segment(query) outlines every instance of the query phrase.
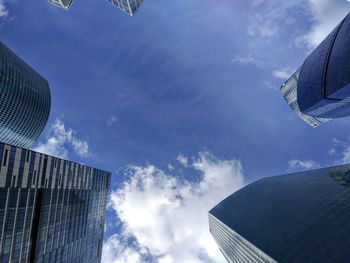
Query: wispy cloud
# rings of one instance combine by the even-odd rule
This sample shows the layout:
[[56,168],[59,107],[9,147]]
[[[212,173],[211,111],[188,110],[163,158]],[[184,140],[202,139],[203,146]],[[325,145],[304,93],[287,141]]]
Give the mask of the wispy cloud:
[[310,13],[313,23],[309,31],[303,35],[298,39],[299,42],[307,44],[310,48],[314,48],[334,29],[336,25],[340,23],[343,18],[348,14],[350,10],[349,1],[319,0],[308,0]]
[[283,69],[278,69],[273,71],[272,73],[273,77],[284,80],[286,80],[291,77],[291,75],[295,72],[289,68],[281,68]]
[[330,149],[329,154],[337,158],[336,164],[350,163],[350,137],[347,141],[343,141],[336,138],[334,138],[332,139],[333,145],[334,146]]
[[254,58],[250,56],[236,56],[230,61],[233,63],[238,63],[244,65],[254,65],[258,67],[263,67],[263,63]]
[[117,116],[115,115],[111,115],[107,120],[107,126],[111,126],[117,122],[118,120]]
[[254,0],[251,5],[256,12],[252,15],[249,27],[248,28],[248,34],[254,37],[258,37],[268,39],[277,36],[286,32],[292,33],[290,29],[295,22],[295,20],[291,14],[294,9],[303,10],[303,9],[307,10],[310,24],[309,28],[305,30],[301,30],[297,28],[294,32],[296,35],[296,44],[299,45],[307,46],[309,50],[315,48],[350,11],[349,1],[343,0],[308,0],[282,1],[284,2],[273,0]]
[[85,141],[77,137],[75,131],[69,128],[66,128],[64,122],[58,118],[57,118],[54,124],[51,126],[44,142],[40,142],[33,150],[43,153],[63,158],[68,158],[68,148],[72,148],[72,149],[78,156],[83,157],[88,157],[90,153],[89,148],[89,144]]
[[226,262],[209,232],[207,214],[210,209],[226,197],[243,186],[244,181],[241,163],[237,160],[224,160],[216,158],[207,152],[201,153],[187,165],[200,174],[199,180],[195,182],[181,179],[176,175],[176,169],[170,174],[152,165],[130,167],[128,173],[130,178],[120,188],[112,192],[109,207],[114,210],[117,220],[122,223],[122,234],[113,236],[105,242],[103,250],[103,262],[110,263],[138,263],[145,262],[168,263],[203,263],[207,262],[216,263]]
[[296,0],[291,5],[290,1],[273,1],[257,0],[252,2],[252,6],[254,11],[250,19],[250,24],[249,24],[247,33],[251,36],[257,38],[269,39],[273,37],[277,36],[284,31],[284,27],[293,23],[294,19],[288,15],[288,9],[292,6],[298,5],[302,1]]
[[181,154],[179,154],[176,158],[176,159],[182,166],[187,167],[188,165],[188,159],[185,155]]
[[289,171],[294,171],[307,170],[320,168],[320,165],[314,161],[312,160],[303,160],[293,159],[288,162],[289,167]]
[[9,14],[4,2],[4,0],[0,0],[0,18],[2,18],[8,16],[8,14]]

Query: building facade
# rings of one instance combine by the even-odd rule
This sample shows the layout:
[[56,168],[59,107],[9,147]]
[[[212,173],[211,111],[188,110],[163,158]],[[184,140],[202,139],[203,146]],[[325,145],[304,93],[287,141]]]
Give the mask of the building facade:
[[62,8],[66,10],[68,10],[71,6],[73,2],[73,0],[49,0],[50,3]]
[[333,167],[287,175],[265,178],[247,186],[228,197],[220,203],[209,212],[209,221],[210,231],[228,262],[240,263],[261,262],[327,263],[350,262],[350,255],[348,251],[350,243],[350,165],[342,165]]
[[281,93],[284,98],[290,107],[295,111],[297,115],[310,125],[314,127],[316,127],[320,125],[329,121],[331,119],[319,118],[315,117],[302,113],[299,107],[298,100],[297,101],[298,82],[300,74],[300,67],[287,81],[287,82],[282,85],[281,89]]
[[3,142],[21,147],[29,148],[36,140],[40,135],[46,124],[50,113],[51,101],[51,96],[49,86],[47,81],[0,41],[0,142]]
[[105,210],[111,173],[43,154],[6,144],[0,143],[0,262],[89,262],[93,263],[101,261],[101,252],[103,239]]
[[[303,114],[298,116],[309,116],[322,121],[322,119],[332,119],[350,116],[350,35],[349,31],[350,25],[350,13],[326,38],[309,56],[305,61],[299,70],[296,82],[297,90],[297,102],[299,111]],[[283,89],[290,89],[291,81],[289,80],[281,87],[282,95],[286,98],[283,93]]]
[[143,0],[107,0],[111,3],[116,6],[120,9],[126,13],[131,16],[135,15],[134,14],[141,5],[143,2]]

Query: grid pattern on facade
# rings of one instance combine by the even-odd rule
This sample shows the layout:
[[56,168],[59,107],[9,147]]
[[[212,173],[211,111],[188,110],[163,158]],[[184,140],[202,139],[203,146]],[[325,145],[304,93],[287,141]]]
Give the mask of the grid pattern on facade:
[[123,11],[128,14],[128,15],[133,16],[134,14],[141,5],[143,1],[144,0],[107,0],[111,3],[116,6]]
[[0,141],[21,147],[29,148],[37,139],[40,135],[46,124],[49,116],[51,104],[51,96],[48,82],[2,43],[0,41]]
[[299,68],[281,87],[281,93],[283,97],[291,108],[298,114],[298,116],[311,126],[316,127],[322,124],[327,122],[331,119],[326,119],[313,117],[302,113],[300,110],[297,99],[297,91],[298,81],[301,69]]
[[71,6],[73,2],[73,0],[48,0],[50,3],[62,8],[66,10],[68,10]]
[[104,217],[108,190],[110,182],[110,173],[75,163],[5,144],[0,144],[0,262],[100,262],[104,228]]
[[218,220],[213,216],[209,213],[209,225],[210,231],[217,243],[221,251],[226,259],[229,263],[278,263],[276,261],[257,248],[224,224]]
[[[242,237],[257,248],[279,262],[290,262],[327,263],[350,262],[350,255],[348,251],[350,244],[350,165],[343,165],[311,171],[262,179],[243,188],[227,198],[211,210],[210,214],[235,233]],[[217,228],[222,236],[228,235],[223,229]],[[223,249],[231,248],[231,244],[226,246],[219,242]],[[231,237],[225,237],[227,241]]]
[[327,98],[338,99],[342,99],[350,97],[350,36],[349,32],[350,24],[350,13],[343,23],[338,33],[337,38],[330,54],[328,66],[327,71],[326,84],[326,94]]
[[319,118],[339,118],[349,116],[350,112],[350,75],[349,50],[350,38],[348,33],[350,24],[350,14],[324,39],[324,40],[308,57],[303,64],[300,71],[300,75],[298,81],[298,90],[297,99],[300,110],[305,114]]

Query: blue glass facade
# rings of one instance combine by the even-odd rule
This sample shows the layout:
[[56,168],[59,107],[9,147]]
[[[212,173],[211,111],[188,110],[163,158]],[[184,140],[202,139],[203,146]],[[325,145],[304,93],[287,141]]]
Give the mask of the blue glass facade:
[[36,140],[40,135],[46,124],[49,116],[51,104],[51,96],[49,86],[47,81],[2,43],[0,41],[0,141],[21,147],[29,148]]
[[111,173],[107,172],[57,158],[9,145],[0,143],[0,262],[100,262],[104,228],[104,216]]
[[[335,118],[346,117],[350,115],[350,13],[327,37],[310,55],[303,64],[300,69],[299,77],[297,81],[297,102],[299,110],[302,114],[319,119],[331,119]],[[281,89],[287,84],[285,83]]]
[[227,198],[209,212],[210,230],[215,239],[229,262],[288,262],[329,263],[350,262],[349,246],[350,242],[350,165],[339,166],[294,174],[265,178],[245,187]]
[[297,98],[298,86],[298,82],[300,74],[300,68],[282,85],[281,89],[281,93],[284,98],[288,104],[298,115],[301,118],[310,125],[314,127],[316,127],[320,125],[330,120],[328,119],[319,118],[311,116],[310,116],[301,112],[299,106]]
[[128,14],[128,15],[133,16],[134,14],[141,5],[143,1],[144,0],[107,0],[111,3],[116,6],[123,11]]

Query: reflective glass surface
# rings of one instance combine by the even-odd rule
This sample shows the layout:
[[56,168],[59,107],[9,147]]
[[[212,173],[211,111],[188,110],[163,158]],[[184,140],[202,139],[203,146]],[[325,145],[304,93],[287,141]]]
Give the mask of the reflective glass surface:
[[302,113],[300,110],[297,99],[298,83],[300,72],[300,67],[281,87],[281,93],[284,98],[288,104],[298,115],[301,118],[311,126],[314,127],[320,126],[318,125],[325,123],[330,120],[328,119],[324,119],[315,117]]
[[104,217],[108,190],[110,182],[110,173],[97,169],[5,144],[0,143],[0,227],[0,262],[87,262],[96,263],[101,261],[101,252],[104,229]]
[[73,2],[73,0],[49,0],[49,2],[53,4],[66,10],[68,10],[71,6]]
[[2,43],[0,41],[0,141],[21,147],[29,148],[36,140],[40,135],[46,124],[49,116],[51,103],[51,96],[48,82]]
[[[236,236],[241,237],[246,245],[241,249],[233,242],[223,244],[220,240],[220,235],[229,240],[226,233],[220,228],[211,233],[225,251],[226,256],[230,254],[226,250],[233,248],[240,257],[246,256],[247,247],[250,253],[254,253],[251,247],[256,248],[264,254],[279,262],[305,262],[326,263],[350,262],[349,246],[350,240],[350,165],[345,165],[294,174],[265,178],[245,187],[227,198],[210,211],[210,216],[232,231],[229,233],[236,233]],[[238,256],[233,255],[233,262],[241,262],[234,259]],[[243,262],[256,262],[247,260]]]
[[134,15],[134,14],[141,5],[143,1],[144,0],[108,0],[108,1],[116,6],[123,11],[131,16]]
[[327,98],[340,99],[344,99],[350,97],[350,33],[350,15],[344,20],[344,21],[340,29],[335,42],[332,49],[329,59],[328,69],[327,70],[326,93]]

